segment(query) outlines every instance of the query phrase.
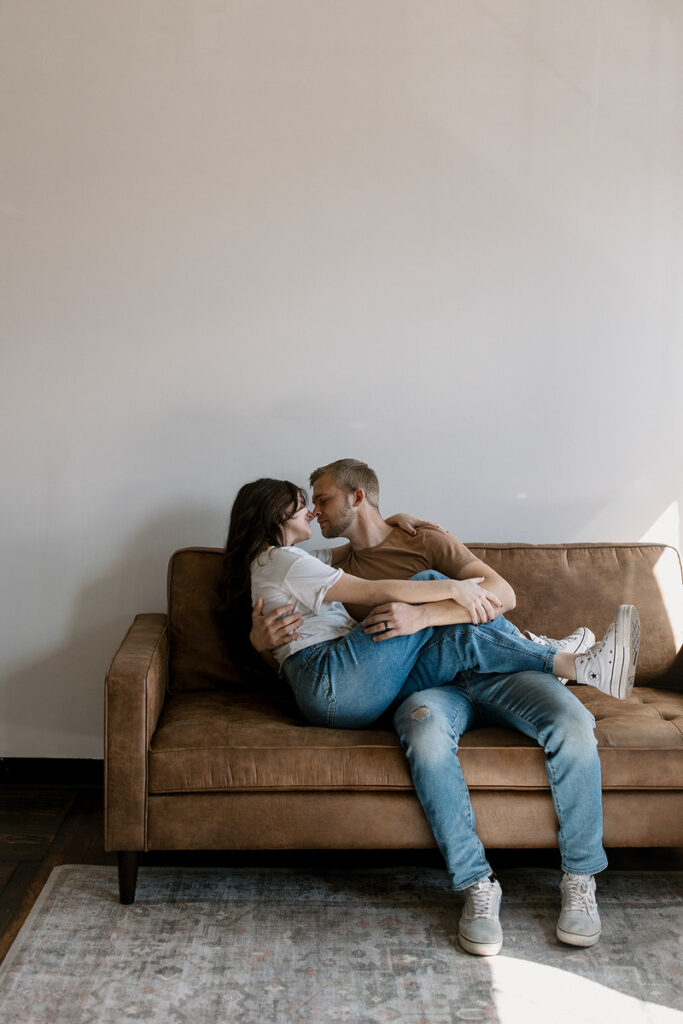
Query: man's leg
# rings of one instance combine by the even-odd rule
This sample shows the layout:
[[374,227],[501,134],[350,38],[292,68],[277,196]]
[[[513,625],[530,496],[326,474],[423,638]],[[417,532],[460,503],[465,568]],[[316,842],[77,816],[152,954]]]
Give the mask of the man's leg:
[[483,846],[475,830],[475,818],[466,784],[457,755],[460,736],[475,724],[476,714],[474,703],[466,692],[457,685],[453,684],[424,690],[405,699],[394,713],[393,723],[409,762],[415,788],[456,890],[460,890],[492,874]]
[[538,741],[543,747],[546,757],[546,769],[558,821],[558,840],[564,874],[561,883],[562,907],[557,926],[557,938],[568,944],[583,947],[593,946],[600,939],[601,925],[596,899],[594,875],[608,866],[602,843],[602,801],[600,765],[594,731],[594,719],[580,701],[558,681],[553,686],[548,677],[533,673],[522,673],[516,676],[482,677],[472,681],[472,691],[485,721],[504,726],[511,726]]
[[[484,916],[460,923],[461,943],[471,952],[497,952],[501,943],[468,942],[467,935],[478,938],[497,925],[497,895],[487,880],[490,870],[483,848],[476,834],[473,810],[457,756],[459,736],[468,728],[483,723],[515,728],[539,742],[546,753],[546,768],[559,826],[558,836],[563,868],[563,908],[558,927],[558,938],[575,945],[591,945],[599,938],[600,924],[592,875],[606,868],[606,857],[602,845],[602,802],[600,768],[594,732],[594,719],[577,698],[552,677],[534,672],[514,675],[477,676],[469,672],[458,684],[414,692],[396,710],[393,721],[410,763],[415,787],[457,890],[467,888],[466,911],[483,899]],[[477,883],[468,887],[470,877]],[[488,886],[484,894],[476,890]]]
[[538,742],[544,748],[547,774],[558,822],[558,838],[563,870],[569,874],[592,875],[604,870],[608,862],[602,844],[602,797],[600,764],[594,731],[595,721],[590,713],[572,692],[547,675],[533,672],[524,672],[513,675],[469,676],[467,686],[480,720],[488,724],[514,728]]
[[491,872],[482,843],[476,833],[474,813],[457,754],[460,735],[475,723],[476,713],[469,695],[455,683],[411,694],[394,713],[394,724],[411,767],[415,788],[444,859],[455,888],[464,891],[465,904],[458,926],[459,939],[464,949],[476,955],[495,955],[501,950],[503,938],[498,916],[502,890]]

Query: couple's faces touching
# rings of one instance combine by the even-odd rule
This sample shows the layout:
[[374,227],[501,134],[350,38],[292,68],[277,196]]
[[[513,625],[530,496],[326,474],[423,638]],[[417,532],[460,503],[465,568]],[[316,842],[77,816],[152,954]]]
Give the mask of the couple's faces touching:
[[282,526],[282,542],[284,546],[291,546],[302,541],[310,539],[312,535],[310,524],[315,515],[309,510],[301,498],[297,508],[292,507],[291,513],[288,518]]
[[297,509],[292,508],[292,514],[283,527],[283,543],[289,546],[311,538],[312,534],[310,523],[317,517],[322,534],[327,539],[341,536],[353,520],[353,495],[345,493],[334,484],[330,475],[326,474],[316,481],[313,493],[313,511],[309,510],[301,500]]
[[335,538],[343,535],[353,521],[353,495],[343,491],[334,483],[330,474],[325,474],[316,481],[313,492],[314,515],[318,520],[321,532],[326,539]]

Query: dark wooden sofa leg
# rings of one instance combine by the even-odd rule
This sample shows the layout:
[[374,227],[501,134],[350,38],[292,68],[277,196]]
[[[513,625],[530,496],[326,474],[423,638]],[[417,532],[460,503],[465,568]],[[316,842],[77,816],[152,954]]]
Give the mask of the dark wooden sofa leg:
[[134,902],[135,896],[137,877],[140,854],[136,851],[120,851],[117,853],[119,890],[121,904],[128,905]]

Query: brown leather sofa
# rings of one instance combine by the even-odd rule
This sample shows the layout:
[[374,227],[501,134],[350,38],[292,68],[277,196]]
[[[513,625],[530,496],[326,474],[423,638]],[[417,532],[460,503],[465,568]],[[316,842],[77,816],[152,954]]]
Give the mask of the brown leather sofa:
[[[118,853],[121,902],[133,902],[139,855],[144,851],[204,849],[425,848],[435,845],[412,784],[406,760],[390,725],[360,731],[323,729],[304,724],[286,686],[273,675],[247,677],[230,663],[213,617],[221,564],[220,550],[190,547],[176,552],[169,561],[168,614],[138,614],[111,663],[105,683],[105,847]],[[619,603],[636,603],[642,620],[642,642],[634,693],[621,702],[587,686],[573,689],[595,716],[603,774],[605,846],[683,846],[683,586],[677,550],[662,545],[604,544],[563,545],[476,544],[469,547],[513,585],[518,605],[510,617],[521,627],[559,637],[585,622],[601,637]],[[519,733],[484,727],[465,734],[459,754],[473,799],[480,836],[487,847],[555,847],[556,825],[541,749]]]

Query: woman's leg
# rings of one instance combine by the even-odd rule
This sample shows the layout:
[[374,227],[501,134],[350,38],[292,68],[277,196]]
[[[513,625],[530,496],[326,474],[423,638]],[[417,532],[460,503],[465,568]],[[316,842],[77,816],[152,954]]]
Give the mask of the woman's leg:
[[378,644],[364,634],[360,623],[354,630],[339,639],[321,643],[298,652],[286,659],[283,670],[302,714],[310,724],[341,728],[362,728],[374,722],[392,705],[426,641],[433,631],[429,629]]
[[426,637],[397,697],[398,702],[414,692],[451,682],[457,672],[470,671],[479,674],[515,673],[529,671],[552,674],[558,651],[538,644],[525,638],[502,616],[491,622],[476,626],[468,624],[435,627],[431,630],[432,636]]
[[373,722],[393,704],[418,690],[450,683],[459,672],[469,670],[485,673],[514,672],[529,670],[551,672],[556,651],[525,639],[507,620],[497,619],[485,625],[457,625],[424,629],[417,633],[379,642],[364,634],[361,624],[344,637],[308,648],[291,656],[284,662],[284,670],[303,716],[313,724],[342,728],[361,728]]

